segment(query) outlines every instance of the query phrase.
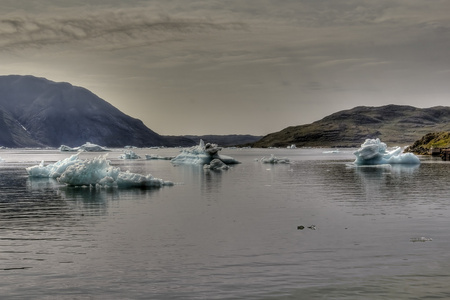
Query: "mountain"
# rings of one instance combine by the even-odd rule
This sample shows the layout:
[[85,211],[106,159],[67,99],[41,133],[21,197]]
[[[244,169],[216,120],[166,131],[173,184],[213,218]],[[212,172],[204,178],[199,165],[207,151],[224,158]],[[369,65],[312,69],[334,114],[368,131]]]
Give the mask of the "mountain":
[[361,106],[335,113],[311,124],[288,127],[280,131],[265,136],[256,143],[250,145],[254,147],[285,147],[294,143],[297,147],[358,147],[368,138],[379,138],[389,145],[408,145],[419,139],[426,134],[431,132],[450,131],[450,107],[444,107],[418,108],[410,106],[387,105],[379,107],[373,107]]
[[111,147],[122,147],[126,145],[143,146],[153,146],[168,145],[166,139],[145,126],[142,121],[132,118],[84,88],[73,86],[68,83],[56,83],[43,78],[28,76],[9,75],[11,76],[0,76],[0,145],[10,147],[39,147],[43,146],[58,147],[63,144],[70,146],[79,146],[88,141],[99,145]]
[[198,145],[200,139],[204,140],[205,142],[214,143],[224,147],[240,145],[249,143],[253,143],[261,139],[263,136],[243,135],[203,135],[199,136],[195,135],[187,135],[183,136],[190,139],[195,143],[192,145]]
[[157,146],[190,146],[197,145],[199,138],[225,146],[253,142],[261,138],[244,135],[212,136],[161,136],[147,127],[140,120],[130,117],[85,88],[73,86],[68,83],[58,83],[46,79],[29,76],[10,75],[8,76],[0,76],[0,146],[13,147],[57,147],[64,145],[74,147],[79,146],[87,142],[109,147],[122,147],[129,145],[140,147]]

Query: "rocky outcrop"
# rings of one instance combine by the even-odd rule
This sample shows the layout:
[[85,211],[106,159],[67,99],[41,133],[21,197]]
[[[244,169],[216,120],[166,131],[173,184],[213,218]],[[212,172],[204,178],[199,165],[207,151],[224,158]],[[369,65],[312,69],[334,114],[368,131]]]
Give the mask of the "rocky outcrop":
[[425,155],[432,154],[433,149],[438,150],[435,152],[438,156],[440,153],[440,149],[445,149],[450,147],[450,132],[439,132],[429,133],[425,135],[421,138],[416,141],[405,149],[405,152],[410,152],[419,155]]

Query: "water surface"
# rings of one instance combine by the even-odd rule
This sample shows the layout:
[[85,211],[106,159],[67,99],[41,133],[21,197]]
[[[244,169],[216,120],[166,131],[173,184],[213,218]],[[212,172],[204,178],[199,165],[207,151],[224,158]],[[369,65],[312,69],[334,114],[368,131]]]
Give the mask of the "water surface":
[[[243,162],[223,172],[205,171],[199,166],[173,166],[169,161],[145,160],[125,161],[117,159],[122,150],[115,150],[107,155],[113,164],[123,169],[176,182],[176,186],[157,189],[139,189],[127,190],[66,187],[51,179],[30,179],[24,167],[37,164],[42,160],[53,162],[71,155],[53,150],[0,150],[0,156],[6,161],[0,164],[0,293],[7,299],[393,299],[450,298],[450,258],[450,189],[447,184],[450,173],[450,164],[422,156],[421,166],[354,167],[350,164],[354,159],[351,150],[342,150],[338,153],[324,153],[324,149],[226,149],[221,152]],[[270,165],[260,163],[259,158],[273,154],[290,158],[291,164]],[[178,149],[137,149],[138,154],[177,155]],[[432,238],[426,242],[411,242],[416,237]],[[101,154],[83,153],[80,158],[94,157]]]

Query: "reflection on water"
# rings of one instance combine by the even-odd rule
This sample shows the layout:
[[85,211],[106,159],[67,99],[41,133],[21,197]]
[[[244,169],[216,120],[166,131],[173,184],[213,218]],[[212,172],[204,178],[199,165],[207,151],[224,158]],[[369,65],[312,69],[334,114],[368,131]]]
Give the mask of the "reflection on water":
[[27,184],[27,189],[32,192],[33,191],[56,190],[63,185],[59,184],[56,179],[50,178],[44,178],[28,177],[27,179],[26,186]]
[[219,171],[221,170],[203,170],[202,175],[202,182],[201,189],[204,194],[209,196],[214,195],[214,194],[219,192],[221,188],[222,176],[222,172],[226,172],[230,171],[231,173],[231,170]]

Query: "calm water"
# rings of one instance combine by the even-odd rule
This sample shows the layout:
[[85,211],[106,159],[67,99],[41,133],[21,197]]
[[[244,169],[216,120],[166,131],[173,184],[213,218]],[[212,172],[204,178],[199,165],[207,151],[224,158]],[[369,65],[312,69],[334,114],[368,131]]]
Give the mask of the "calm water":
[[[325,155],[322,150],[289,149],[273,150],[225,150],[221,152],[243,162],[227,171],[210,173],[196,166],[174,166],[168,161],[119,161],[120,150],[108,154],[113,164],[119,168],[178,182],[175,186],[154,190],[100,190],[60,186],[55,180],[27,178],[25,167],[37,164],[43,159],[51,163],[70,155],[56,151],[0,150],[0,156],[7,161],[0,164],[0,299],[429,299],[450,299],[450,164],[425,157],[419,167],[350,167],[353,157],[351,150]],[[290,157],[291,165],[266,165],[254,160],[272,154]],[[138,149],[139,154],[177,155],[177,149]],[[411,238],[433,238],[426,242],[412,242]],[[99,154],[80,154],[81,158],[93,157]],[[309,225],[316,225],[316,230],[308,229]]]

